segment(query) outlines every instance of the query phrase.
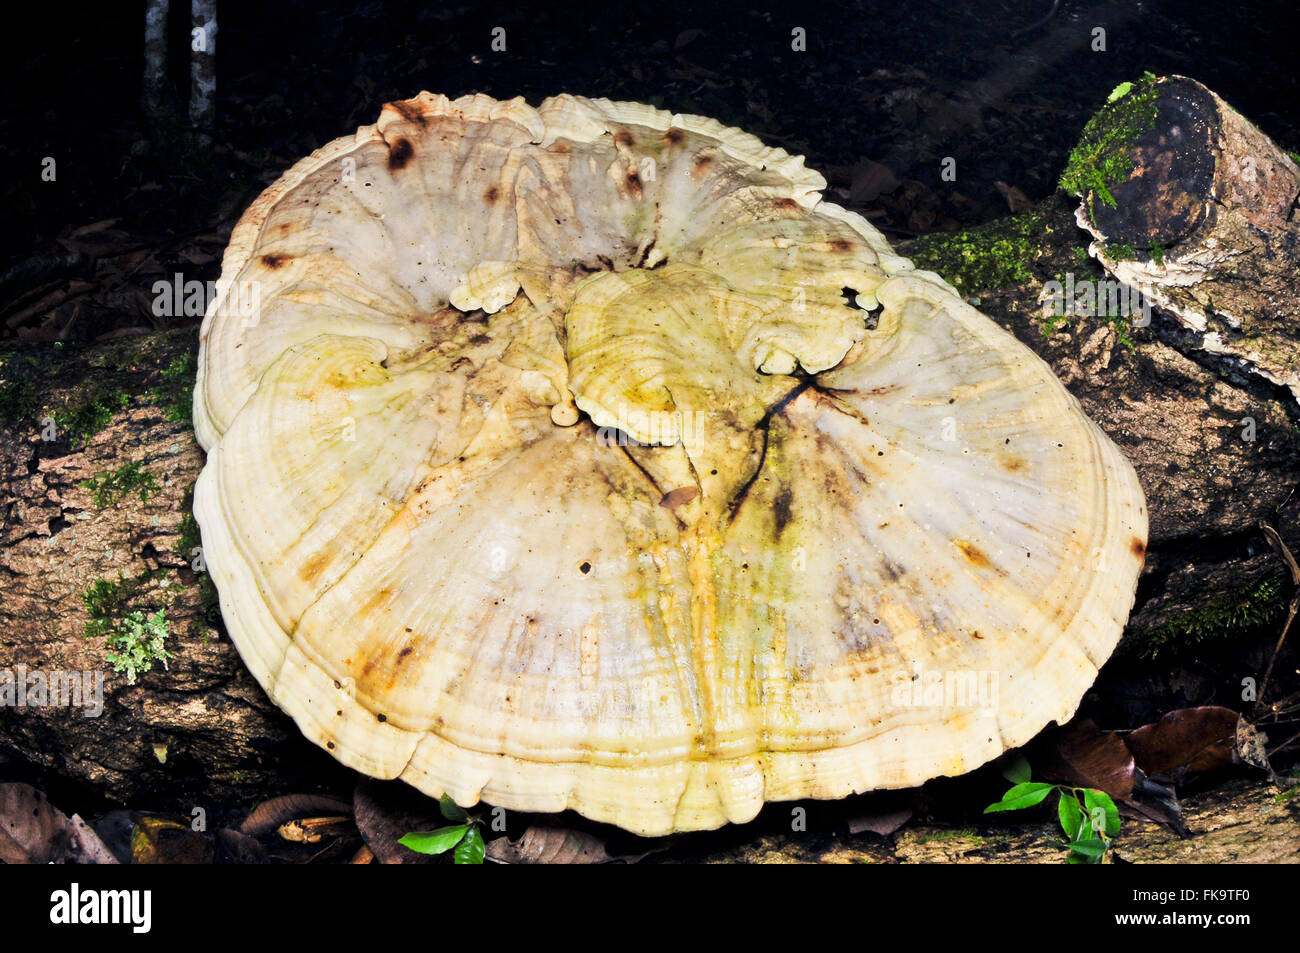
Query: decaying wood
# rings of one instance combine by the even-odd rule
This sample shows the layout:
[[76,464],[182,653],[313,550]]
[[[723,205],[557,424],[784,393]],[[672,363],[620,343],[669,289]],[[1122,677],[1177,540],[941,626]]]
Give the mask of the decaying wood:
[[[1045,818],[1004,815],[998,821],[985,818],[957,826],[932,822],[910,823],[887,837],[871,834],[766,834],[738,847],[695,855],[675,850],[668,861],[727,863],[1065,863],[1067,852],[1058,824]],[[1162,826],[1125,819],[1114,845],[1114,856],[1123,862],[1141,864],[1300,863],[1300,797],[1290,796],[1265,782],[1233,781],[1214,791],[1192,796],[1185,805],[1189,836],[1181,837]]]
[[[102,715],[51,706],[0,709],[0,750],[141,806],[159,802],[193,804],[306,789],[347,775],[330,757],[303,740],[247,673],[217,620],[207,619],[201,581],[181,540],[186,496],[203,463],[188,425],[168,420],[158,398],[149,394],[164,367],[197,347],[194,329],[56,350],[51,347],[0,356],[0,388],[34,397],[39,409],[10,408],[0,434],[0,669],[25,664],[30,671],[106,670],[104,639],[82,637],[89,617],[82,597],[95,580],[142,580],[131,605],[166,611],[173,657],[134,682],[108,671]],[[1292,551],[1300,546],[1300,441],[1296,400],[1289,390],[1189,341],[1180,320],[1157,311],[1149,328],[1132,330],[1133,349],[1122,346],[1118,327],[1103,318],[1078,317],[1067,328],[1044,335],[1043,282],[1080,266],[1074,251],[1087,239],[1074,222],[1075,203],[1059,195],[1031,209],[1039,242],[1030,280],[981,295],[980,309],[1041,355],[1134,464],[1148,498],[1151,526],[1146,565],[1126,639],[1131,641],[1283,570],[1258,525],[1274,525]],[[42,409],[74,404],[88,383],[103,393],[124,392],[124,406],[111,405],[109,423],[81,446],[64,426],[51,434]],[[136,493],[101,507],[83,482],[131,462],[141,464],[158,486],[146,500]],[[1279,346],[1294,348],[1294,338],[1281,335]]]
[[1080,204],[1077,221],[1097,239],[1089,249],[1118,280],[1141,289],[1186,330],[1188,346],[1238,364],[1241,371],[1289,389],[1300,401],[1300,286],[1296,282],[1300,253],[1300,169],[1290,156],[1213,92],[1193,80],[1174,76],[1152,87],[1156,120],[1126,149],[1134,167],[1127,180],[1111,189],[1113,204],[1094,200]]

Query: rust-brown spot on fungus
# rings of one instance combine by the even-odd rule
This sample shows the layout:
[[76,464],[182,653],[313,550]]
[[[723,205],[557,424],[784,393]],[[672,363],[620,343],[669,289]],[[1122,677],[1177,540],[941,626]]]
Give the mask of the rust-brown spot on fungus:
[[845,252],[853,250],[855,246],[854,242],[844,239],[835,239],[829,242],[830,250],[838,252]]
[[1132,553],[1136,556],[1140,558],[1144,557],[1146,550],[1146,546],[1144,541],[1137,537],[1133,537],[1130,546]]
[[329,555],[327,551],[319,551],[306,560],[299,571],[299,575],[304,581],[309,583],[313,582],[329,562]]
[[792,518],[793,493],[789,486],[784,486],[774,499],[773,506],[776,534],[779,538]]
[[627,175],[627,180],[629,191],[636,199],[642,199],[643,193],[642,182],[637,172],[633,171]]
[[567,154],[571,151],[569,146],[566,142],[557,141],[550,146],[550,150],[558,154]]
[[290,256],[280,253],[270,253],[262,256],[261,260],[264,265],[271,269],[279,269],[288,261]]
[[409,140],[405,138],[399,138],[390,147],[387,165],[390,170],[399,170],[408,165],[414,154],[414,150]]
[[664,495],[660,501],[660,505],[670,509],[690,502],[699,496],[699,488],[692,486],[675,488]]
[[787,197],[779,199],[776,203],[776,208],[785,212],[793,213],[799,211],[799,204],[794,199]]
[[1004,469],[1010,473],[1017,473],[1028,469],[1029,465],[1025,459],[1013,456],[1007,455],[1001,458],[1001,462]]
[[495,204],[500,197],[500,191],[498,187],[494,185],[486,190],[483,197],[485,202],[490,205]]
[[694,178],[700,179],[709,173],[710,168],[714,161],[714,156],[706,153],[700,153],[695,156],[692,173]]
[[663,141],[670,146],[679,145],[685,140],[685,133],[680,129],[673,127],[667,130],[663,136]]
[[[392,599],[394,592],[391,587],[383,587],[374,592],[360,607],[359,613],[362,618],[370,617],[385,610]],[[371,663],[367,662],[367,669]]]
[[986,555],[979,549],[968,541],[962,540],[956,540],[955,544],[970,562],[980,568],[987,568],[991,565]]
[[413,652],[413,647],[407,646],[402,649],[399,653],[398,658],[399,660],[403,660]]
[[620,130],[614,134],[614,144],[631,147],[636,141],[631,133],[625,130]]
[[428,124],[428,118],[422,110],[416,105],[409,101],[399,101],[388,104],[409,121],[424,126]]

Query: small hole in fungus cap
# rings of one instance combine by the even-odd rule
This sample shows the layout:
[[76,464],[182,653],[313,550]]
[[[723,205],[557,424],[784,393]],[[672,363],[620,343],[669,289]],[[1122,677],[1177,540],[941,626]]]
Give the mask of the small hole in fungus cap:
[[580,566],[580,571],[584,574],[590,573],[591,568],[590,562],[584,561]]

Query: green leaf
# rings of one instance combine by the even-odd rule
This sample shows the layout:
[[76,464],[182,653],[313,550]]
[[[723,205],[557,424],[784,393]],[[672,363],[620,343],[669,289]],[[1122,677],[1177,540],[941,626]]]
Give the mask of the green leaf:
[[989,813],[1015,810],[1031,807],[1043,801],[1055,786],[1047,783],[1038,782],[1017,784],[1005,793],[1001,801],[985,808],[984,813]]
[[1002,776],[1012,784],[1018,784],[1029,783],[1031,776],[1031,768],[1029,762],[1022,754],[1017,753],[1006,759],[1001,769]]
[[482,864],[485,856],[485,844],[477,825],[471,825],[464,837],[456,846],[453,861],[457,864]]
[[1091,817],[1097,808],[1103,809],[1105,815],[1104,826],[1105,837],[1112,838],[1117,836],[1120,830],[1120,819],[1118,809],[1111,797],[1102,791],[1087,788],[1084,792],[1084,801]]
[[1083,811],[1074,795],[1067,791],[1062,791],[1058,805],[1058,815],[1063,830],[1067,838],[1073,840],[1079,838],[1086,824],[1086,820]]
[[1069,848],[1075,852],[1089,858],[1100,858],[1106,850],[1105,843],[1099,840],[1093,839],[1087,839],[1085,840],[1077,840],[1070,843]]
[[1133,86],[1132,82],[1122,82],[1112,91],[1107,100],[1108,104],[1115,101],[1126,95],[1132,90]]
[[400,844],[419,853],[435,855],[444,853],[455,846],[465,834],[470,825],[462,824],[425,832],[412,832],[405,835],[399,840]]
[[460,823],[466,822],[469,818],[468,813],[462,808],[448,795],[444,793],[441,798],[439,803],[440,811],[443,817],[448,820]]

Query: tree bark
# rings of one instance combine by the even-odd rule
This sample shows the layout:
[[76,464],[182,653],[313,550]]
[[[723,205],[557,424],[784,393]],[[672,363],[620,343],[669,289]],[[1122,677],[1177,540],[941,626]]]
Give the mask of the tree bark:
[[213,130],[215,115],[216,76],[217,11],[216,0],[191,0],[192,33],[191,38],[190,88],[189,116],[192,125],[201,136],[209,136]]
[[[91,616],[85,598],[98,579],[117,584],[120,601],[98,614],[111,625],[130,612],[166,612],[171,658],[131,682],[110,670],[104,681],[104,710],[98,718],[64,707],[0,708],[0,750],[136,804],[200,804],[327,783],[348,773],[302,737],[249,676],[215,616],[202,572],[194,569],[187,495],[203,463],[188,423],[187,396],[197,335],[191,330],[124,339],[82,348],[43,346],[0,357],[0,670],[22,664],[30,671],[106,670],[104,637],[83,638]],[[1056,330],[1041,301],[1045,283],[1069,272],[1097,280],[1103,273],[1077,255],[1087,237],[1075,224],[1075,202],[1060,193],[1018,217],[965,235],[974,242],[1018,233],[1031,237],[1018,278],[991,289],[958,283],[964,294],[979,292],[979,307],[1042,357],[1134,464],[1148,498],[1151,526],[1146,565],[1124,642],[1136,646],[1199,612],[1233,605],[1262,581],[1280,577],[1282,565],[1258,527],[1262,520],[1276,526],[1292,551],[1300,551],[1300,438],[1295,397],[1288,388],[1198,345],[1178,319],[1158,311],[1147,328],[1080,313]],[[900,252],[943,270],[941,236],[898,245]],[[134,463],[133,487],[115,501],[104,500],[105,479]],[[1259,679],[1265,660],[1250,659],[1241,674]]]
[[144,113],[152,134],[157,137],[164,117],[167,98],[167,27],[169,11],[169,0],[147,0],[145,14],[143,88],[142,100]]

